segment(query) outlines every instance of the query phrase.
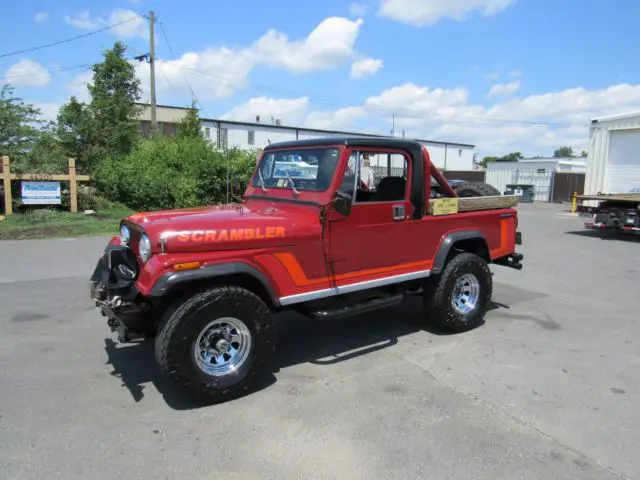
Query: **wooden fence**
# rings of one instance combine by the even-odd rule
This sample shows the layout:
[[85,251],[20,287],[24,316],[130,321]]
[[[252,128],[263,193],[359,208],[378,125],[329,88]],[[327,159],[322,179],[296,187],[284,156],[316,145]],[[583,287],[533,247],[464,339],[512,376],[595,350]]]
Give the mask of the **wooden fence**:
[[11,174],[9,157],[3,155],[2,160],[2,173],[0,173],[0,177],[3,181],[4,189],[4,194],[5,214],[10,216],[13,212],[11,182],[12,180],[37,181],[68,181],[70,186],[69,190],[70,194],[70,211],[77,214],[78,209],[77,182],[85,182],[90,180],[89,175],[76,175],[76,168],[75,159],[70,158],[68,165],[68,174]]
[[553,180],[553,189],[552,202],[559,203],[571,202],[574,194],[581,195],[584,193],[585,173],[562,173],[556,173]]

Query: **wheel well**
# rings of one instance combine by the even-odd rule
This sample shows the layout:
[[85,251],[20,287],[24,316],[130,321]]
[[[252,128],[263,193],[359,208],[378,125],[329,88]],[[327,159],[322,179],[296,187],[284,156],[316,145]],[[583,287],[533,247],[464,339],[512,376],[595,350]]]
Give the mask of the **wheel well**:
[[475,237],[474,238],[462,239],[455,242],[452,246],[446,258],[445,265],[453,258],[460,253],[466,252],[475,254],[487,262],[490,262],[490,257],[488,247],[486,242],[483,238]]
[[245,273],[235,273],[194,280],[178,284],[165,295],[163,296],[170,304],[183,299],[191,293],[199,290],[223,286],[234,286],[244,288],[250,291],[259,297],[270,309],[275,310],[277,307],[272,296],[263,283],[252,275]]

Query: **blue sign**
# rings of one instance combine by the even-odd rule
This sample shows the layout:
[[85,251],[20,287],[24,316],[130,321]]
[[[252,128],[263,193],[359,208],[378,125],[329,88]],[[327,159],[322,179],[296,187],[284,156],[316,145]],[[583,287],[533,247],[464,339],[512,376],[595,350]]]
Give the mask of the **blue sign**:
[[29,182],[23,181],[21,185],[21,195],[23,204],[30,205],[61,204],[61,193],[60,182]]

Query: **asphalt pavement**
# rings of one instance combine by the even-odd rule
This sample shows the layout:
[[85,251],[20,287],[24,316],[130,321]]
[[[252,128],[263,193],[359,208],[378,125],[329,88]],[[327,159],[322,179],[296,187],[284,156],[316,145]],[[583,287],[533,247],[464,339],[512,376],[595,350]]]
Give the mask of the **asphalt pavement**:
[[422,323],[418,299],[411,299],[396,308],[339,321],[314,322],[292,314],[280,316],[279,370],[260,392],[219,406],[199,408],[161,379],[149,345],[119,345],[89,301],[87,280],[107,239],[97,238],[0,242],[0,479],[233,479],[509,479],[597,479],[640,478],[640,376],[640,331],[635,301],[640,273],[640,241],[605,239],[582,231],[582,220],[568,215],[564,206],[527,204],[519,206],[525,268],[519,272],[495,266],[495,307],[478,330],[458,335],[445,335]]

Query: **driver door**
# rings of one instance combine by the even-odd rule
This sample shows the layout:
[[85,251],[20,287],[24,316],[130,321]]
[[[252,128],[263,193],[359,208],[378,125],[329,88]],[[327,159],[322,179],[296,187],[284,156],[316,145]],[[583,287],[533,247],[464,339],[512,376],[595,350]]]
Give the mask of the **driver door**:
[[350,215],[332,221],[330,225],[329,247],[331,263],[336,282],[340,285],[342,280],[361,279],[365,281],[367,276],[392,275],[394,270],[410,261],[410,251],[413,222],[411,215],[410,186],[411,170],[409,156],[401,151],[387,150],[381,151],[362,150],[349,152],[349,159],[342,175],[342,181],[339,188],[342,192],[352,196],[353,201]]

